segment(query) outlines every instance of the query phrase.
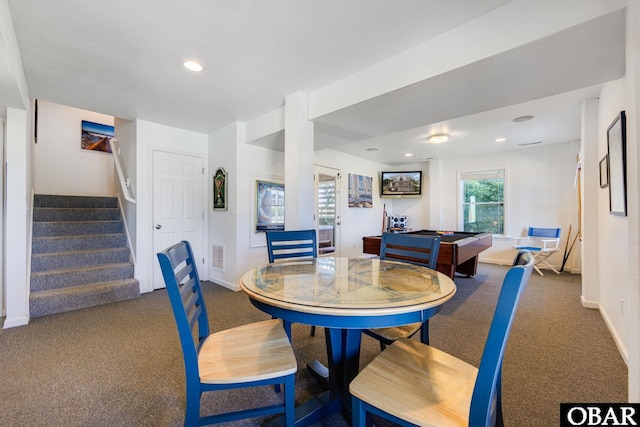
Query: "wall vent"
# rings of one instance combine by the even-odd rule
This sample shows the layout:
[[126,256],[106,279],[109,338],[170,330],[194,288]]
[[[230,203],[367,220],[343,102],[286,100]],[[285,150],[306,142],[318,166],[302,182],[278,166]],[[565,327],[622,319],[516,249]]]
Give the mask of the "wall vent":
[[212,268],[219,271],[224,272],[224,245],[218,244],[213,244],[212,251],[213,256],[212,263]]

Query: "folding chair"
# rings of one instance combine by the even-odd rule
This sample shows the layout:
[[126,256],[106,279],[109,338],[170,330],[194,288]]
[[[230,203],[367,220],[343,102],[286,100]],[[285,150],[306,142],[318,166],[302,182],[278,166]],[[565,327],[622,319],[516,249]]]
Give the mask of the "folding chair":
[[526,237],[516,237],[515,242],[514,249],[521,250],[529,250],[533,256],[535,261],[534,268],[541,276],[543,274],[539,267],[548,268],[560,275],[560,272],[548,262],[548,258],[555,253],[559,251],[561,228],[551,228],[529,227]]

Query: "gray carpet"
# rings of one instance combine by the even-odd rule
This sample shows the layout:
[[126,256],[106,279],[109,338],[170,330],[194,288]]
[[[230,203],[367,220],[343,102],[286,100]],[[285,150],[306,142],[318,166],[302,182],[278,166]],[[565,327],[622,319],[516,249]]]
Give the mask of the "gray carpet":
[[[184,398],[184,369],[177,333],[166,292],[162,289],[133,300],[32,319],[29,325],[0,331],[0,426],[178,426],[183,424]],[[559,402],[627,402],[627,369],[598,311],[583,308],[580,304],[580,277],[568,274],[539,276],[534,272],[517,314],[505,357],[503,375],[503,395],[505,424],[509,426],[559,426]],[[477,366],[479,361],[501,282],[508,267],[481,264],[475,278],[456,278],[458,293],[431,322],[432,344]],[[269,318],[252,306],[243,292],[233,292],[207,282],[205,289],[213,331]],[[304,367],[312,359],[326,360],[322,328],[314,337],[309,337],[309,326],[295,325],[293,343],[299,366],[296,382],[296,402],[300,403],[323,390]],[[208,394],[203,399],[203,412],[241,406],[256,401],[277,401],[281,397],[268,387],[257,389]],[[379,350],[378,343],[363,336],[362,364],[367,363]],[[347,425],[338,414],[317,425]],[[263,425],[265,418],[226,424],[246,426]]]

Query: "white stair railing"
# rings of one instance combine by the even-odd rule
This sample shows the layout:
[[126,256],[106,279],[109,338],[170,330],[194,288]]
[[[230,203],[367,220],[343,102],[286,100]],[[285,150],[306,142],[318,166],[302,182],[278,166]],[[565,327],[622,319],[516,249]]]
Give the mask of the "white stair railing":
[[120,158],[120,149],[116,146],[117,138],[111,138],[109,142],[110,144],[118,177],[120,182],[123,194],[126,200],[132,203],[136,203],[136,202],[131,192],[129,179],[125,177],[125,176]]

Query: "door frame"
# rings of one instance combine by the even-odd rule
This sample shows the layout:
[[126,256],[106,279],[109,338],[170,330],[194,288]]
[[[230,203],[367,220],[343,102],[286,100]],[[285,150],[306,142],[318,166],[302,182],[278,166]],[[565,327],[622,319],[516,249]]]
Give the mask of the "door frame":
[[335,176],[336,184],[336,216],[333,236],[335,251],[329,254],[332,256],[340,256],[340,244],[341,234],[340,229],[342,213],[341,210],[341,170],[336,168],[317,164],[314,164],[314,225],[317,234],[319,231],[318,203],[318,196],[319,174],[331,175]]
[[[148,243],[152,253],[155,249],[155,234],[153,230],[155,226],[155,210],[154,190],[156,175],[154,165],[155,152],[160,152],[174,155],[195,157],[202,160],[203,169],[202,178],[203,192],[201,197],[203,208],[202,228],[203,232],[202,253],[204,260],[202,267],[198,266],[198,270],[201,280],[206,280],[208,276],[202,274],[209,271],[209,262],[208,213],[209,195],[208,178],[208,159],[206,155],[199,153],[171,150],[159,147],[150,147],[149,154],[149,175],[150,179],[149,186],[149,211],[148,222],[150,229],[150,239]],[[153,253],[150,268],[147,287],[146,291],[154,291],[154,277],[156,270],[157,259],[155,253]]]

